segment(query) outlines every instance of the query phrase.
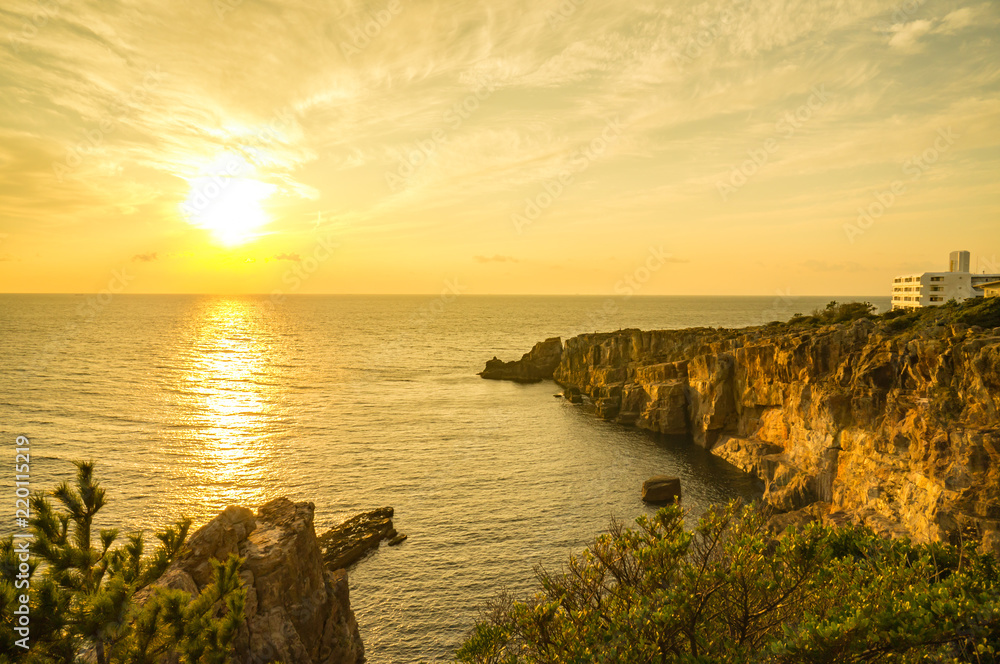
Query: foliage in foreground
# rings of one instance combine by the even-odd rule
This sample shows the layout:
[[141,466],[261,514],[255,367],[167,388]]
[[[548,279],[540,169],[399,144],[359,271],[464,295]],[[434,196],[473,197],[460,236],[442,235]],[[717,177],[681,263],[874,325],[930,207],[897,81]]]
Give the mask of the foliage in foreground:
[[[153,554],[145,557],[142,533],[128,535],[125,543],[112,548],[119,535],[117,529],[101,529],[94,540],[94,517],[105,504],[105,491],[93,479],[93,463],[78,463],[76,487],[63,483],[52,494],[62,508],[58,510],[42,495],[33,495],[31,529],[35,537],[31,546],[29,650],[16,645],[22,636],[15,631],[19,595],[24,593],[15,586],[20,562],[12,536],[0,541],[0,664],[19,662],[34,664],[68,664],[84,661],[84,657],[99,664],[154,664],[167,652],[176,652],[182,663],[219,664],[227,662],[238,627],[244,620],[245,593],[237,573],[242,559],[232,555],[225,563],[215,563],[213,581],[195,598],[182,591],[150,587],[180,552],[191,522],[186,519],[156,535],[161,544]],[[149,598],[144,602],[136,602],[136,593],[148,588]]]
[[458,661],[485,664],[596,662],[660,663],[757,662],[817,663],[884,662],[995,662],[1000,660],[1000,588],[994,559],[939,544],[915,545],[905,540],[884,540],[862,527],[834,528],[813,524],[775,539],[767,531],[767,516],[761,509],[734,504],[709,510],[692,533],[684,530],[682,511],[677,507],[662,508],[654,517],[640,517],[634,530],[615,524],[580,555],[571,557],[565,572],[554,575],[538,569],[539,590],[534,597],[518,602],[505,592],[490,603],[458,655]]

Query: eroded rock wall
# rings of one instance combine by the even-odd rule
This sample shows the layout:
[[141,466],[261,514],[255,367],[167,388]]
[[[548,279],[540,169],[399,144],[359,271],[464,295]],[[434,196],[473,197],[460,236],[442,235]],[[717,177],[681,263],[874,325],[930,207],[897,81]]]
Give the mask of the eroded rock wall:
[[727,330],[701,329],[654,331],[624,330],[616,333],[583,335],[566,340],[551,377],[566,388],[579,390],[590,397],[598,416],[668,434],[689,434],[695,442],[765,481],[767,502],[786,512],[817,504],[883,532],[909,536],[919,540],[974,538],[986,550],[1000,550],[1000,330],[938,325],[917,337],[892,333],[875,321],[863,319],[848,323],[815,328],[786,326]]

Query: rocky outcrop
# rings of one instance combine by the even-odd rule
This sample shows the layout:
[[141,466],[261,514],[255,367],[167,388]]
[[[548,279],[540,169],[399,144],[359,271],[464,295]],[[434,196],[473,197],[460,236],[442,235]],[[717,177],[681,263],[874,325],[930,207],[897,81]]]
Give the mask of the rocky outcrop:
[[[863,319],[835,325],[776,325],[738,330],[695,329],[655,331],[623,330],[615,333],[582,335],[565,341],[559,362],[548,376],[568,390],[580,390],[600,417],[666,434],[682,434],[765,482],[765,501],[785,513],[818,504],[836,519],[863,522],[884,533],[905,534],[917,540],[972,538],[985,550],[1000,552],[1000,329],[931,322],[917,331],[903,329],[892,319]],[[518,376],[520,369],[507,363],[505,373]]]
[[246,621],[237,638],[234,662],[241,664],[261,664],[278,661],[306,664],[356,664],[364,661],[364,651],[355,617],[350,607],[347,574],[344,570],[330,570],[325,565],[313,526],[314,504],[306,502],[294,503],[283,497],[261,506],[256,515],[244,507],[229,507],[190,537],[182,553],[160,578],[156,585],[179,589],[194,595],[205,587],[212,577],[211,559],[224,560],[233,552],[245,559],[240,574],[247,592]]
[[562,350],[562,344],[560,338],[556,337],[538,343],[518,361],[504,362],[495,357],[486,363],[486,367],[479,375],[486,379],[509,380],[524,383],[535,383],[552,377],[552,373],[560,361]]
[[325,563],[331,569],[341,569],[346,568],[359,560],[371,551],[377,549],[383,540],[389,540],[390,545],[398,544],[406,538],[395,530],[392,519],[394,512],[393,507],[385,507],[358,515],[331,529],[319,537],[319,544],[322,550]]
[[641,499],[645,502],[653,504],[665,504],[679,502],[681,498],[681,486],[679,478],[668,476],[656,476],[646,480],[642,486],[641,495]]

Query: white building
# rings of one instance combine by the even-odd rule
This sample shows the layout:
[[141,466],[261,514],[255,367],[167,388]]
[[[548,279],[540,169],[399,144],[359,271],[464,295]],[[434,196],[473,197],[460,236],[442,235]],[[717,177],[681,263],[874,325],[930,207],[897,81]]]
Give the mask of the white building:
[[892,309],[907,309],[944,304],[950,300],[962,301],[972,297],[982,297],[984,293],[982,286],[990,282],[1000,280],[1000,274],[974,274],[969,272],[970,260],[969,251],[951,252],[948,272],[927,272],[920,274],[905,275],[894,278],[892,297]]

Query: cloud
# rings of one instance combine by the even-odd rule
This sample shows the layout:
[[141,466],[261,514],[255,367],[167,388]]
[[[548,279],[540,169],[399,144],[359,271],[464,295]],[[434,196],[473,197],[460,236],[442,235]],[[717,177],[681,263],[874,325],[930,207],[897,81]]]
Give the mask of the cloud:
[[145,262],[143,263],[153,262],[158,260],[158,252],[149,252],[147,253],[137,254],[132,256],[132,262]]
[[892,35],[889,41],[890,46],[906,52],[916,52],[922,50],[924,45],[920,40],[924,36],[930,34],[953,34],[978,23],[985,13],[982,6],[965,7],[952,11],[940,19],[921,19],[906,23],[898,23],[888,28]]
[[478,255],[473,257],[477,262],[482,263],[499,262],[497,263],[510,262],[516,263],[520,261],[512,256],[500,255],[486,256]]
[[952,33],[974,24],[978,15],[981,13],[978,8],[968,7],[964,7],[951,12],[944,17],[935,32],[948,33]]
[[302,259],[298,253],[279,253],[272,258],[275,260],[281,260],[297,262],[301,262]]
[[889,41],[889,45],[894,48],[905,51],[916,51],[921,49],[922,47],[918,40],[923,36],[931,32],[933,25],[931,21],[922,19],[903,24],[897,24],[890,27],[893,34]]

